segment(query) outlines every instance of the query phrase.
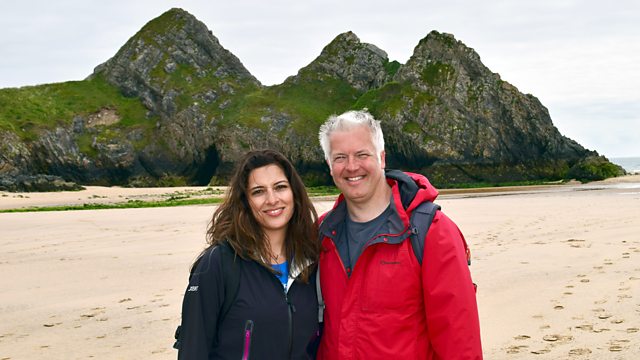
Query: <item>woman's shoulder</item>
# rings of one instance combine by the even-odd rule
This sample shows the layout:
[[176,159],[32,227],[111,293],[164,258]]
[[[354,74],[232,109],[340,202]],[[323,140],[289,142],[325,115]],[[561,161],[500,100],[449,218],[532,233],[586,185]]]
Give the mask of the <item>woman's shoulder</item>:
[[222,245],[216,244],[217,245],[212,245],[205,249],[201,253],[195,261],[192,270],[192,275],[200,275],[213,272],[217,269],[219,269],[222,260],[223,252],[227,251],[222,249]]

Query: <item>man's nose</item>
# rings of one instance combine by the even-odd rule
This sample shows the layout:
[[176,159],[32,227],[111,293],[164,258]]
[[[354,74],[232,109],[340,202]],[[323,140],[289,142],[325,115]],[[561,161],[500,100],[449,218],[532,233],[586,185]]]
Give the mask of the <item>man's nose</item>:
[[347,170],[355,170],[359,167],[359,163],[356,157],[354,156],[349,156],[347,159],[347,167],[346,165]]

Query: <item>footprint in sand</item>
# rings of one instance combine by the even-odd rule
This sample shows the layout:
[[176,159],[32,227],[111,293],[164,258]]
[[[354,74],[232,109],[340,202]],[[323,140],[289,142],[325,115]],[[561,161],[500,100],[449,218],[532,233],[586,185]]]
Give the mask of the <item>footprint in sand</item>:
[[586,241],[581,239],[567,239],[569,240],[564,241],[568,243],[570,247],[576,248],[591,247],[586,245]]
[[81,315],[80,316],[81,318],[90,319],[88,318],[93,318],[105,312],[105,308],[103,307],[97,307],[99,308],[94,308],[90,310],[92,311]]
[[545,341],[554,343],[559,342],[567,342],[573,340],[573,336],[569,335],[549,334],[548,335],[544,335],[542,339]]
[[625,300],[623,299],[628,299],[632,298],[632,296],[627,294],[620,294],[617,296],[619,300],[619,302]]
[[586,348],[575,348],[577,349],[572,349],[569,351],[569,355],[571,356],[575,356],[586,355],[592,353],[592,352],[590,349]]
[[593,325],[589,324],[584,324],[576,326],[577,329],[580,329],[586,331],[593,331]]
[[507,354],[517,354],[526,349],[530,346],[527,345],[513,345],[515,346],[510,346],[505,349]]
[[580,282],[584,283],[588,283],[590,280],[585,278],[588,276],[584,274],[580,274],[576,276],[578,277],[576,278],[581,278]]
[[631,340],[624,339],[621,339],[617,340],[613,340],[610,342],[609,351],[614,352],[618,352],[623,351],[626,347],[625,345],[629,344]]
[[539,355],[545,354],[550,352],[550,350],[548,349],[541,349],[539,350],[531,351],[532,354]]
[[627,328],[626,331],[628,333],[635,333],[639,331],[639,329],[637,328]]
[[[506,348],[506,353],[509,354],[517,354],[525,350],[530,347],[527,345],[513,345]],[[518,335],[514,337],[514,339],[520,341],[524,341],[530,339],[531,337],[527,335]]]

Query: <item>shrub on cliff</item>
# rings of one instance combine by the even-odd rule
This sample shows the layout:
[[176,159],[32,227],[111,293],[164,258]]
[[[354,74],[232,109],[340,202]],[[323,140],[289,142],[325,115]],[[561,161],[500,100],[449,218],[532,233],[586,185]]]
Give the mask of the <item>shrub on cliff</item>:
[[610,177],[622,176],[626,174],[625,170],[621,167],[608,161],[604,156],[591,156],[582,160],[569,169],[566,177],[569,179],[575,179],[581,182],[585,182],[603,180]]

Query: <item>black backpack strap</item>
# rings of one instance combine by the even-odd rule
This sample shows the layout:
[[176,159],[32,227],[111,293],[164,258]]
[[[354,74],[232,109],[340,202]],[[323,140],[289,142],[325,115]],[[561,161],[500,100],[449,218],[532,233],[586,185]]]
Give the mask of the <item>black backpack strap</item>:
[[[218,320],[218,326],[226,316],[234,302],[238,294],[240,282],[240,272],[242,260],[237,257],[235,252],[226,240],[216,247],[220,252],[220,258],[225,295]],[[177,326],[174,336],[175,342],[172,347],[176,349],[181,349],[180,333],[181,331],[181,325]],[[199,264],[205,256],[200,256],[194,263],[190,270],[189,281],[190,282]]]
[[325,305],[321,289],[320,280],[320,268],[319,264],[318,264],[316,272],[316,289],[317,293],[318,309],[318,322],[323,324],[324,316]]
[[221,265],[223,274],[225,295],[220,314],[218,318],[218,325],[224,319],[235,301],[238,293],[240,282],[240,270],[242,261],[231,247],[228,242],[225,241],[218,246],[221,252]]
[[412,212],[410,218],[411,244],[419,264],[422,264],[422,260],[424,251],[424,242],[430,226],[436,213],[442,207],[430,201],[426,201],[417,206]]

